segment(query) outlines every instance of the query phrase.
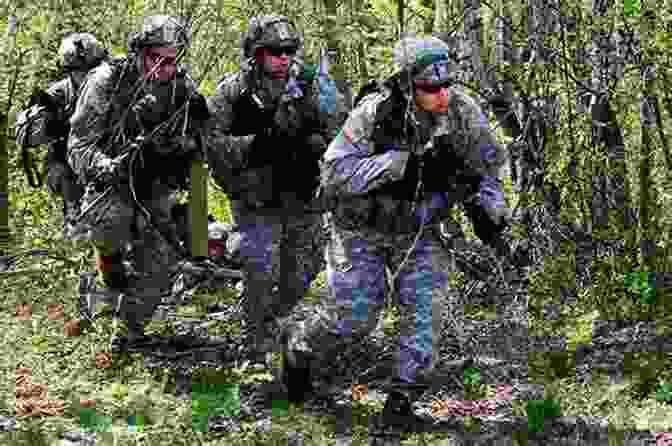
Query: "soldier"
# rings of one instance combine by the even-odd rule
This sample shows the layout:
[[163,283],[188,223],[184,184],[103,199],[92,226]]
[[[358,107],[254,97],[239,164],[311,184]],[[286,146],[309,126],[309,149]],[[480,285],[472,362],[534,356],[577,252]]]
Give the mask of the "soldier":
[[[97,251],[97,268],[109,288],[123,292],[123,299],[118,303],[117,314],[127,324],[127,337],[117,330],[112,340],[112,351],[141,347],[151,340],[144,335],[144,321],[152,315],[163,291],[168,289],[170,284],[169,268],[183,255],[175,222],[171,219],[171,209],[176,204],[175,191],[188,188],[190,162],[201,154],[200,128],[207,117],[205,99],[199,95],[194,81],[178,62],[190,44],[191,34],[188,19],[169,16],[152,16],[145,18],[143,32],[130,35],[128,57],[102,64],[91,72],[83,88],[71,121],[71,129],[68,145],[68,161],[86,188],[78,217],[68,235],[71,239],[92,241]],[[122,263],[128,253],[134,261],[134,274],[127,274]]]
[[325,311],[317,311],[308,319],[287,324],[281,336],[283,367],[281,375],[291,402],[304,401],[312,391],[312,379],[350,343],[361,341],[376,325],[387,291],[385,267],[389,266],[399,290],[401,307],[401,331],[398,364],[384,414],[401,407],[409,411],[414,387],[427,381],[436,359],[442,308],[449,298],[448,277],[451,262],[441,243],[439,223],[455,203],[463,202],[480,238],[504,255],[507,246],[502,235],[508,213],[501,188],[500,171],[507,157],[489,127],[487,119],[474,100],[451,82],[454,72],[447,44],[436,38],[404,37],[395,49],[395,60],[401,71],[380,85],[379,91],[365,96],[354,109],[323,157],[321,183],[325,199],[330,203],[331,239],[326,248],[328,284],[333,290],[325,303]]
[[253,358],[271,348],[270,340],[277,324],[276,319],[288,315],[297,302],[302,298],[320,269],[323,258],[321,238],[321,214],[313,205],[314,192],[319,182],[319,159],[347,115],[343,97],[333,88],[333,81],[320,72],[319,87],[315,81],[315,70],[303,65],[300,55],[303,43],[300,35],[284,16],[265,16],[252,18],[241,42],[241,71],[227,77],[219,84],[215,95],[207,100],[212,117],[209,132],[208,157],[215,181],[230,196],[233,217],[240,230],[240,252],[246,276],[245,308]]
[[[69,127],[69,120],[74,110],[79,89],[87,73],[109,57],[109,52],[98,41],[94,35],[87,33],[71,33],[63,39],[59,49],[59,57],[67,77],[51,85],[41,99],[42,104],[37,104],[21,114],[17,121],[17,142],[25,147],[48,143],[47,168],[47,184],[53,195],[62,196],[64,206],[63,210],[65,219],[73,215],[83,194],[83,187],[78,183],[74,173],[68,164],[66,150]],[[44,129],[32,128],[39,122],[43,125]],[[38,136],[43,134],[44,140]]]

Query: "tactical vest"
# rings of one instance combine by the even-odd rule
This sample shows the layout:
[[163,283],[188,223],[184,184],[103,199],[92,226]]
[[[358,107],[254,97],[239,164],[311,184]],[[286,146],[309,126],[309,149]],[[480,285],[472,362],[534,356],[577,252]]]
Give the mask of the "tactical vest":
[[[112,73],[110,84],[116,87],[111,96],[112,100],[110,112],[115,122],[108,122],[108,130],[101,140],[100,147],[106,147],[108,156],[117,157],[124,141],[132,141],[139,135],[149,133],[154,128],[173,116],[185,103],[189,94],[186,81],[186,72],[179,67],[174,92],[172,88],[164,90],[151,112],[145,112],[140,116],[132,109],[143,96],[141,92],[134,103],[133,87],[137,85],[141,75],[137,70],[133,59],[121,58],[111,62]],[[149,185],[158,179],[175,189],[188,187],[189,172],[191,159],[189,155],[179,155],[175,153],[164,153],[156,147],[153,141],[147,141],[142,149],[142,159],[136,169],[136,190],[150,192]],[[184,111],[178,117],[165,133],[171,136],[181,134],[184,121]],[[124,120],[120,131],[123,136],[111,133],[122,116]],[[117,138],[114,142],[111,138]]]
[[[69,167],[67,160],[67,140],[70,128],[69,119],[74,112],[78,92],[72,84],[72,80],[69,76],[63,80],[65,86],[62,103],[56,103],[48,92],[44,91],[36,92],[30,100],[30,108],[19,113],[16,120],[17,136],[16,143],[22,148],[21,157],[21,162],[26,173],[29,183],[33,187],[38,188],[42,186],[44,174],[49,167],[55,163],[65,165],[68,171]],[[44,172],[40,173],[36,166],[33,155],[28,149],[44,144],[48,145],[48,154],[45,160]]]
[[[335,220],[339,225],[348,229],[357,229],[363,227],[368,227],[384,233],[408,233],[417,231],[419,227],[418,218],[412,213],[414,201],[398,199],[387,193],[387,184],[363,196],[349,197],[327,197],[328,205],[332,212]],[[374,154],[378,155],[387,151],[390,145],[395,145],[400,141],[407,143],[413,140],[416,129],[405,118],[406,100],[396,78],[392,78],[385,81],[373,81],[361,88],[355,103],[355,107],[365,96],[386,90],[390,91],[389,96],[378,105],[371,139],[374,144]],[[454,203],[464,201],[466,197],[477,190],[479,180],[467,168],[463,159],[454,154],[447,146],[441,149],[446,153],[441,163],[442,167],[450,167],[451,171],[445,171],[447,196],[450,200],[447,208],[438,212],[435,218],[436,222],[445,216]],[[425,166],[425,172],[430,168],[435,166]]]
[[[300,78],[303,97],[289,101],[299,122],[298,130],[295,135],[278,137],[271,128],[266,135],[257,135],[253,144],[258,146],[252,148],[245,168],[234,174],[230,181],[235,184],[239,183],[242,176],[254,175],[258,172],[260,178],[271,178],[272,197],[263,201],[263,208],[279,208],[284,206],[288,198],[296,199],[298,203],[308,204],[313,198],[315,191],[319,184],[319,164],[320,154],[316,154],[307,144],[308,137],[312,134],[322,132],[317,107],[312,101],[315,70],[305,70],[301,79]],[[245,123],[259,119],[259,109],[250,104],[250,109],[236,107],[233,128],[245,127]],[[229,192],[231,199],[245,201],[247,190]],[[241,130],[234,134],[246,134]],[[270,110],[266,113],[275,113],[275,110]]]

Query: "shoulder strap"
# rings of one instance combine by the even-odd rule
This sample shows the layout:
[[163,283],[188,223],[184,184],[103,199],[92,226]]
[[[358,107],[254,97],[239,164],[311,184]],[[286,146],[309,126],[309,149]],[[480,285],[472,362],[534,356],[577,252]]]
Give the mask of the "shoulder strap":
[[353,108],[357,107],[363,98],[372,93],[381,91],[381,86],[380,81],[374,79],[370,81],[361,87],[353,103]]

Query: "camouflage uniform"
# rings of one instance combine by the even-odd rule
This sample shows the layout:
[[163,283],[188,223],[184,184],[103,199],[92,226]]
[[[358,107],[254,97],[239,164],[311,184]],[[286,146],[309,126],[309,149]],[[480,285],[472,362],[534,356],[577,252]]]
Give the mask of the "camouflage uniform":
[[[442,309],[449,298],[448,275],[451,263],[440,239],[440,221],[454,204],[475,196],[482,209],[504,208],[504,204],[499,175],[506,158],[478,105],[458,87],[451,86],[448,113],[431,113],[407,107],[408,102],[413,100],[413,91],[406,88],[411,82],[426,79],[441,85],[448,84],[453,71],[447,59],[447,45],[435,38],[420,39],[404,38],[397,48],[397,60],[403,71],[381,85],[382,91],[367,95],[353,111],[324,155],[322,169],[322,185],[326,199],[330,201],[331,239],[327,246],[327,279],[333,291],[322,309],[308,319],[293,322],[284,333],[285,365],[284,378],[290,392],[290,399],[301,400],[305,395],[300,386],[310,389],[310,373],[326,374],[331,360],[348,344],[360,340],[375,328],[387,291],[385,266],[398,273],[397,282],[401,307],[401,331],[397,382],[410,385],[432,368],[438,348],[433,344],[439,339]],[[455,169],[460,159],[479,174],[466,184]],[[404,60],[403,49],[411,53]],[[406,264],[401,265],[411,250]]]
[[[314,81],[315,69],[303,65],[300,57],[302,42],[300,35],[289,27],[287,19],[281,16],[264,16],[251,20],[241,44],[241,71],[225,78],[218,86],[215,96],[209,98],[208,106],[212,116],[208,142],[208,158],[215,180],[231,198],[233,217],[240,230],[240,251],[246,275],[245,307],[257,352],[268,348],[261,345],[268,333],[263,333],[263,321],[271,322],[287,314],[304,295],[323,264],[321,214],[313,206],[314,193],[319,182],[319,158],[347,115],[343,96],[333,88],[333,81],[322,71]],[[287,47],[298,51],[291,56],[289,79],[274,80],[255,62],[254,55],[257,48]]]
[[[180,18],[164,16],[146,17],[143,32],[132,36],[129,42],[130,57],[109,63],[104,63],[91,72],[83,88],[71,121],[71,129],[68,145],[68,161],[86,187],[79,215],[68,234],[71,239],[91,241],[98,251],[98,268],[104,273],[115,270],[112,287],[125,292],[124,299],[119,308],[119,316],[128,323],[129,340],[141,339],[145,320],[151,317],[163,291],[169,288],[169,267],[175,265],[180,255],[177,227],[171,215],[176,190],[188,188],[190,161],[199,156],[200,130],[198,104],[202,113],[207,111],[204,98],[197,93],[195,81],[179,66],[174,81],[146,80],[141,52],[150,47],[187,49],[190,40],[188,25]],[[134,263],[134,275],[127,275],[121,262],[129,252]],[[124,152],[126,165],[120,163]],[[144,134],[145,140],[136,139]]]
[[[59,49],[59,56],[62,61],[63,67],[69,73],[68,77],[54,83],[46,91],[47,106],[35,105],[34,110],[28,111],[35,119],[39,113],[46,113],[44,122],[48,144],[48,153],[46,161],[47,169],[47,183],[50,190],[53,194],[62,196],[64,204],[63,213],[66,218],[75,211],[83,194],[83,187],[78,183],[75,175],[67,161],[67,137],[69,129],[69,120],[74,110],[79,88],[87,72],[109,57],[108,50],[104,49],[93,35],[86,33],[73,33],[64,38]],[[30,145],[44,141],[20,141],[21,144]],[[18,118],[17,123],[23,121]]]

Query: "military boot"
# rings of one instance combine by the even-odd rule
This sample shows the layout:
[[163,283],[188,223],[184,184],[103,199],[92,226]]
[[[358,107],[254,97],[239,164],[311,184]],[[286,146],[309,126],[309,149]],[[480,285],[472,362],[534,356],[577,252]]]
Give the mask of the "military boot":
[[304,402],[313,394],[314,390],[312,385],[311,366],[315,358],[309,353],[290,349],[288,333],[284,332],[280,337],[281,351],[281,363],[279,373],[280,380],[287,393],[288,401],[295,404],[300,404]]
[[125,290],[128,286],[128,280],[122,260],[123,260],[123,255],[120,251],[111,255],[105,255],[97,250],[96,255],[96,265],[104,286],[110,290],[119,291]]
[[116,318],[114,322],[114,328],[111,340],[111,349],[112,353],[117,353],[139,351],[155,346],[160,340],[155,337],[151,337],[144,334],[144,324],[136,321],[126,321]]

